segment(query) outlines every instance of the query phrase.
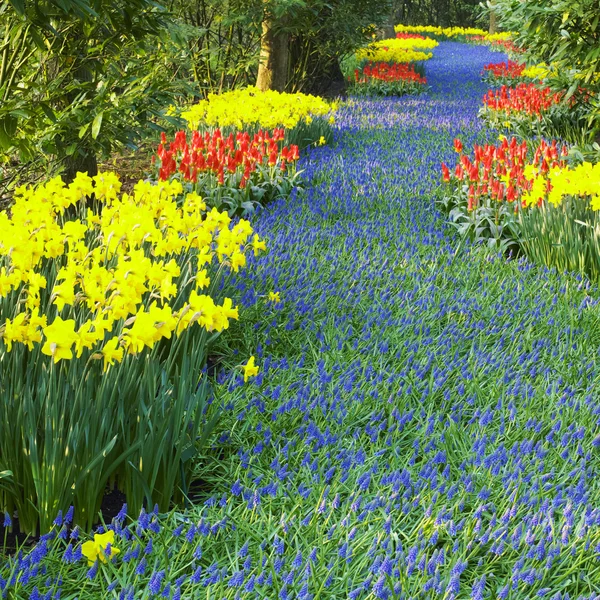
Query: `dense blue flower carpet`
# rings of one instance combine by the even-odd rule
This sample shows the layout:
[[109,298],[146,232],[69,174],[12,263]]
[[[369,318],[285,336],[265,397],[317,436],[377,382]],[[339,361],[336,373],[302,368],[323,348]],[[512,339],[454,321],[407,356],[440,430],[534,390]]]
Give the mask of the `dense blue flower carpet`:
[[255,290],[280,290],[284,305],[260,331],[246,331],[248,347],[260,340],[258,386],[251,386],[225,428],[232,452],[223,518],[228,514],[238,528],[240,548],[247,541],[267,562],[249,571],[238,558],[242,596],[260,580],[272,581],[272,592],[260,591],[257,597],[350,598],[471,597],[476,598],[593,597],[600,592],[600,544],[598,347],[597,306],[582,282],[475,248],[461,248],[435,207],[442,161],[453,165],[452,140],[459,135],[466,147],[486,137],[476,117],[486,85],[479,80],[482,66],[499,58],[484,47],[442,42],[426,69],[432,92],[418,97],[354,102],[342,111],[336,147],[316,150],[303,166],[314,185],[297,197],[269,208],[255,219],[257,230],[270,240],[270,251],[238,286],[248,307],[256,303]]
[[[434,205],[441,192],[440,162],[453,163],[453,139],[459,135],[466,147],[487,137],[476,117],[486,86],[479,81],[482,66],[499,58],[486,47],[441,42],[426,70],[431,90],[421,96],[348,102],[339,112],[335,146],[314,149],[302,162],[306,189],[261,211],[252,221],[270,249],[233,282],[245,308],[241,320],[218,342],[238,349],[240,359],[254,354],[261,373],[247,384],[224,369],[215,399],[230,398],[218,425],[215,443],[199,463],[201,503],[184,512],[155,517],[145,514],[124,533],[123,520],[115,519],[117,562],[87,567],[76,541],[64,540],[65,554],[51,559],[62,581],[63,598],[170,598],[314,600],[430,598],[600,599],[600,396],[598,390],[600,331],[596,290],[584,282],[459,242]],[[49,552],[44,540],[34,553],[4,571],[5,579],[32,572]],[[59,585],[55,576],[43,585],[30,596],[37,598]],[[280,291],[282,302],[276,305],[264,297],[271,291]]]

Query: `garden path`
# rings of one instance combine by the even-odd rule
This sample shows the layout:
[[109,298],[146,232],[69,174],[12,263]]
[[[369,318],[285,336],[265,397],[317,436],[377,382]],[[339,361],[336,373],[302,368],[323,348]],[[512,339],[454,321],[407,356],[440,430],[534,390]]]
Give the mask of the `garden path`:
[[[584,548],[591,531],[598,533],[599,479],[592,477],[597,458],[598,366],[596,317],[581,282],[520,261],[509,262],[481,248],[461,247],[433,204],[440,191],[440,162],[454,164],[453,139],[459,135],[467,149],[486,136],[476,117],[486,87],[479,81],[482,65],[500,58],[484,47],[442,42],[426,69],[431,91],[421,96],[354,102],[340,110],[336,145],[316,149],[302,162],[309,189],[265,209],[252,222],[271,250],[235,281],[245,305],[263,314],[258,326],[241,324],[231,335],[242,336],[248,354],[255,353],[262,372],[253,384],[242,387],[242,398],[225,417],[220,441],[231,453],[212,477],[215,491],[230,498],[223,507],[214,506],[215,518],[226,515],[236,526],[236,544],[265,542],[280,599],[296,586],[301,598],[387,598],[393,586],[412,598],[434,589],[450,598],[483,587],[497,591],[513,581],[520,586],[519,598],[531,597],[551,584],[575,594],[592,590],[585,577],[571,577],[573,566],[596,573],[595,553]],[[316,547],[312,574],[290,565],[306,557]],[[283,301],[276,309],[256,296],[279,290]],[[589,530],[573,527],[587,513]],[[556,559],[572,551],[579,558]],[[291,569],[289,584],[281,579]]]

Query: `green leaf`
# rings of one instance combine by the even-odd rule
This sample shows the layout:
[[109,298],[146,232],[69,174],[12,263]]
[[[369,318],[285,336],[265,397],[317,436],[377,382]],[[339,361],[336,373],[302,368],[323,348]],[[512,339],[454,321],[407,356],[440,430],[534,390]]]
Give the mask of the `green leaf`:
[[103,112],[100,112],[100,113],[96,115],[92,123],[92,127],[91,132],[92,138],[95,139],[98,137],[100,130],[102,122],[103,116]]
[[13,146],[12,136],[7,131],[6,123],[9,118],[5,116],[3,119],[0,119],[0,148],[6,151]]
[[24,0],[9,0],[11,5],[12,5],[15,10],[19,15],[23,15],[25,12],[25,4]]
[[79,129],[79,133],[78,135],[79,139],[82,139],[86,133],[90,126],[90,124],[89,122],[85,124]]
[[47,117],[54,123],[56,123],[57,119],[55,114],[51,107],[46,103],[42,101],[39,105],[42,110]]

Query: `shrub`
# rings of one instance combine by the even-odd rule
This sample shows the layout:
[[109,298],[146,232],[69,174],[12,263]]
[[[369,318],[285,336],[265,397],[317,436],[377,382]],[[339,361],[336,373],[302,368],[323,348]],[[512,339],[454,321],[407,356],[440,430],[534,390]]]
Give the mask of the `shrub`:
[[569,73],[570,84],[567,93],[568,97],[575,92],[580,85],[590,88],[595,98],[595,102],[590,108],[587,121],[591,135],[597,134],[600,127],[598,116],[599,107],[598,94],[600,90],[597,74],[600,70],[600,53],[598,49],[600,34],[598,27],[598,3],[594,0],[572,0],[566,3],[553,3],[546,0],[533,0],[526,2],[515,0],[494,0],[494,9],[503,25],[517,30],[516,38],[520,46],[527,47],[530,54],[538,59],[554,64],[561,74]]

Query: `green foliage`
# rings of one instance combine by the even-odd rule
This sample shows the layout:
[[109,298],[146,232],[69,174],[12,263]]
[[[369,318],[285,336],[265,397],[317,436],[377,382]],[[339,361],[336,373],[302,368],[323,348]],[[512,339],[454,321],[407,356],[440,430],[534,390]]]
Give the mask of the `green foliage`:
[[0,496],[9,513],[17,510],[21,530],[26,532],[47,531],[55,514],[73,504],[77,506],[76,521],[88,530],[95,522],[108,482],[116,480],[132,506],[160,504],[161,510],[168,510],[172,498],[181,501],[191,461],[212,429],[215,422],[204,418],[208,389],[206,382],[198,388],[198,374],[205,359],[204,346],[207,340],[192,340],[188,334],[162,362],[159,349],[143,359],[126,357],[121,365],[108,376],[84,363],[72,360],[66,369],[53,367],[49,374],[42,360],[26,360],[27,348],[19,348],[3,357],[6,369],[20,369],[27,365],[22,378],[4,377],[0,390],[0,449],[3,467],[10,474],[1,481]]
[[588,106],[587,125],[593,136],[600,132],[600,83],[596,74],[600,71],[600,34],[598,4],[596,0],[529,0],[525,2],[518,0],[494,0],[494,8],[504,29],[518,32],[516,40],[518,44],[526,48],[531,56],[555,65],[560,75],[554,86],[558,89],[567,89],[567,96],[572,97],[581,86],[590,92],[585,99]]
[[481,15],[480,0],[394,0],[394,14],[396,22],[411,25],[429,25],[445,27],[459,26],[463,27],[478,26],[487,26],[487,18]]
[[504,202],[498,202],[488,197],[484,198],[474,208],[469,208],[468,197],[469,193],[467,184],[451,193],[447,193],[440,198],[437,203],[442,212],[447,215],[449,223],[456,229],[460,236],[476,243],[481,243],[492,249],[498,250],[516,256],[519,252],[519,223],[515,205]]
[[0,91],[3,101],[0,105],[0,156],[8,179],[20,175],[16,165],[29,164],[29,171],[45,172],[66,170],[69,177],[73,165],[83,165],[93,171],[96,157],[106,157],[123,148],[135,148],[142,133],[160,117],[176,93],[192,93],[194,88],[174,78],[171,66],[177,31],[168,27],[163,11],[149,0],[137,0],[125,3],[101,2],[82,2],[48,2],[34,6],[2,3],[0,9],[6,23],[0,39],[3,66],[0,75]]
[[591,208],[587,199],[571,198],[565,199],[559,207],[548,203],[534,209],[520,212],[519,219],[521,234],[520,244],[526,255],[533,261],[551,267],[555,267],[561,272],[576,272],[587,276],[594,281],[600,281],[600,212]]

